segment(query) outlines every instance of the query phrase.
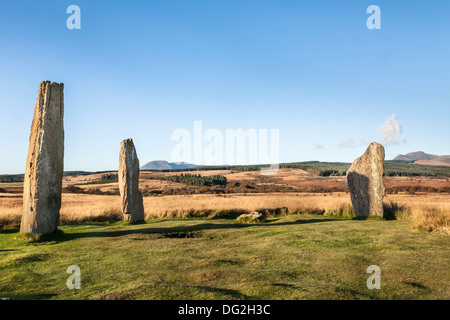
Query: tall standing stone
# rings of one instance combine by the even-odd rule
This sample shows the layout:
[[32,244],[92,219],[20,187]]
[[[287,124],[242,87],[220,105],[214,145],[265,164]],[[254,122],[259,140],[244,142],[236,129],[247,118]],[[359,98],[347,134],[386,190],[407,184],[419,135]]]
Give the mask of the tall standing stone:
[[64,106],[63,84],[43,80],[40,84],[32,121],[27,160],[24,179],[23,210],[20,232],[44,234],[56,231],[58,226],[60,214],[63,171],[64,143],[64,130],[63,126]]
[[139,161],[134,144],[132,139],[128,139],[123,141],[122,141],[120,150],[118,180],[119,178],[119,188],[122,201],[122,213],[123,211],[125,221],[140,221],[144,220],[144,215],[143,198],[141,193],[139,190],[139,172],[140,174]]
[[364,154],[355,160],[347,172],[347,181],[356,217],[378,216],[383,217],[383,198],[385,194],[385,188],[383,180],[385,152],[384,147],[376,142],[372,142],[367,149]]

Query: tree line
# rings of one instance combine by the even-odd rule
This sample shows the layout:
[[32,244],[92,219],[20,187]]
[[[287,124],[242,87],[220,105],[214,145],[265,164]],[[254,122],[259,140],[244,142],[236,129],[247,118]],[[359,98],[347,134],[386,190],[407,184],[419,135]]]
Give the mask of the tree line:
[[201,187],[204,186],[213,186],[217,185],[222,186],[227,186],[227,178],[221,175],[205,176],[198,175],[192,174],[185,174],[181,173],[183,174],[163,177],[153,177],[156,179],[176,182],[188,184]]

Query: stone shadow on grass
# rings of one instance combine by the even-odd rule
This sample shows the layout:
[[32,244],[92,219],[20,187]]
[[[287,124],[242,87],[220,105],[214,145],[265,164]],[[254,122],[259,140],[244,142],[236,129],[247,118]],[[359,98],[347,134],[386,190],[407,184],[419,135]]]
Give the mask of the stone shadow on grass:
[[56,241],[67,241],[81,238],[98,237],[117,237],[138,234],[162,234],[186,232],[193,232],[206,230],[234,229],[259,227],[268,228],[275,226],[298,225],[316,223],[336,221],[345,221],[345,219],[322,218],[324,219],[316,219],[300,220],[289,222],[263,223],[259,224],[222,223],[202,223],[188,226],[166,227],[154,227],[152,223],[146,224],[147,227],[136,229],[128,229],[105,231],[94,231],[70,233],[61,233],[61,235],[51,240]]
[[20,229],[18,228],[9,228],[1,229],[0,227],[0,234],[10,234],[19,232]]

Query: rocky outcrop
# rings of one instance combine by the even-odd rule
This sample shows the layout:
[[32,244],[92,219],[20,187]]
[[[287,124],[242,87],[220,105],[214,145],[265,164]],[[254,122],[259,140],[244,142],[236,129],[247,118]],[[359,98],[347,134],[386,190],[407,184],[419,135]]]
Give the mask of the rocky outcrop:
[[64,104],[63,84],[45,81],[40,84],[31,127],[29,146],[24,179],[23,211],[20,233],[34,233],[43,234],[53,232],[57,230],[60,215],[63,169],[64,145],[64,130],[63,126]]
[[243,223],[257,223],[264,222],[265,220],[264,214],[257,211],[255,211],[248,214],[244,214],[240,215],[237,219],[238,222]]
[[119,188],[122,201],[122,211],[124,215],[124,220],[133,222],[144,220],[144,215],[143,198],[141,193],[139,190],[139,172],[140,174],[139,161],[134,144],[131,138],[126,140],[122,141],[120,151],[118,179],[119,177]]
[[385,194],[385,188],[383,180],[385,154],[384,147],[376,142],[372,142],[367,149],[364,154],[355,160],[347,172],[347,181],[356,217],[378,216],[383,217],[383,198]]

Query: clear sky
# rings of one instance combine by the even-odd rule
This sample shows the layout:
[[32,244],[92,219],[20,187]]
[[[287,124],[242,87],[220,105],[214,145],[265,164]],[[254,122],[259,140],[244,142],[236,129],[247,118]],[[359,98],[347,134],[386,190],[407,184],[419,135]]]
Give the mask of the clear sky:
[[[120,141],[133,137],[141,163],[160,159],[171,160],[171,152],[176,143],[170,140],[172,132],[180,127],[193,131],[194,121],[202,121],[204,129],[215,128],[225,133],[225,129],[280,129],[280,162],[316,160],[351,162],[364,151],[368,143],[375,140],[385,145],[387,160],[398,154],[421,150],[432,154],[450,154],[450,1],[313,0],[309,1],[291,0],[182,0],[126,1],[48,0],[2,1],[0,8],[0,174],[23,173],[27,155],[29,133],[39,82],[46,80],[65,83],[65,170],[104,170],[117,168]],[[381,30],[368,30],[366,8],[373,3],[381,8]],[[66,25],[68,5],[78,5],[81,10],[81,30],[69,30]]]

